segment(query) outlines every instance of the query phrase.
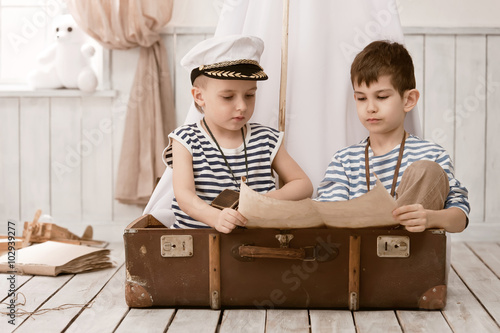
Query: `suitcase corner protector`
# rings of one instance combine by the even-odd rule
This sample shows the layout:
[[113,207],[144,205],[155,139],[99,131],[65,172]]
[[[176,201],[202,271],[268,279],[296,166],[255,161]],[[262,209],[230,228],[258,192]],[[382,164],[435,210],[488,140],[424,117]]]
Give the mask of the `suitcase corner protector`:
[[421,309],[430,310],[438,310],[442,309],[446,306],[447,290],[447,285],[438,285],[427,290],[420,298],[417,306]]
[[153,305],[153,301],[152,297],[148,291],[142,286],[134,282],[126,281],[125,288],[125,296],[126,302],[129,307],[136,308],[150,307]]

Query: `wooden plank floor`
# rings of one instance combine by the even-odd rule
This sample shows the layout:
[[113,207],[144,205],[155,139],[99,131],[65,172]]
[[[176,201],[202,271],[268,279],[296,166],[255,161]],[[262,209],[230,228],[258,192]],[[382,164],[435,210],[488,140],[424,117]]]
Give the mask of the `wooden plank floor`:
[[[500,332],[500,242],[474,242],[456,241],[452,243],[451,266],[449,278],[447,307],[442,311],[409,311],[397,310],[352,312],[345,310],[258,310],[233,310],[215,311],[208,309],[171,309],[167,308],[129,309],[124,301],[124,288],[125,274],[123,244],[117,243],[110,244],[117,264],[116,268],[74,275],[62,275],[57,277],[21,276],[16,277],[17,293],[26,295],[25,305],[16,307],[29,314],[15,317],[15,326],[8,323],[10,318],[4,314],[0,316],[0,332],[184,332],[379,332]],[[2,297],[1,313],[7,311],[9,281],[7,274],[0,274],[0,290]]]

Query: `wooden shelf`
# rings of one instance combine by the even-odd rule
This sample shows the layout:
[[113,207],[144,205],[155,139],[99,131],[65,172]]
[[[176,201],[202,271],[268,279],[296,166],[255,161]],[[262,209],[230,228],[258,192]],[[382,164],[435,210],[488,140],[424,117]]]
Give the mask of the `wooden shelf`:
[[117,97],[117,91],[109,89],[103,90],[97,90],[94,92],[86,92],[76,89],[39,89],[35,90],[27,86],[21,85],[0,85],[0,97]]

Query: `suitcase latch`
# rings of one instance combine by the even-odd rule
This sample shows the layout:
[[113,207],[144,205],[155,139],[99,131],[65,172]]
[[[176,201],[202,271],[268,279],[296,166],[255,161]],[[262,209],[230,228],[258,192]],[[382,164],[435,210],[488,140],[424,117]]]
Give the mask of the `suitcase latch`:
[[410,253],[410,239],[408,236],[388,235],[383,236],[378,236],[377,241],[377,253],[378,257],[404,257],[409,257]]
[[276,238],[280,243],[280,248],[288,248],[290,241],[295,237],[291,234],[278,234],[274,236],[276,237]]
[[161,238],[161,253],[162,257],[189,257],[193,256],[193,239],[191,235],[162,235]]

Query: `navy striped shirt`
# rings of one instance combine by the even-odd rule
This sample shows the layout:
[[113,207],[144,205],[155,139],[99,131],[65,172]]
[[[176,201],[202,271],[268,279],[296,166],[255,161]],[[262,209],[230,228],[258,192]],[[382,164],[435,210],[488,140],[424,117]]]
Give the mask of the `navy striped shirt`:
[[[366,139],[358,144],[340,150],[334,155],[318,188],[318,201],[338,201],[354,199],[367,192],[365,165],[365,148],[367,140]],[[402,161],[397,180],[396,189],[399,185],[403,174],[407,167],[415,161],[424,160],[434,161],[439,164],[448,175],[450,190],[444,208],[457,207],[463,210],[468,217],[470,209],[467,189],[455,178],[453,164],[447,152],[439,145],[419,138],[411,134],[406,140]],[[386,189],[390,192],[392,185],[394,173],[398,158],[400,144],[386,154],[379,156],[373,156],[373,151],[369,147],[369,162],[371,174],[370,181],[370,189],[375,186],[376,179],[372,173],[377,175]]]
[[[181,126],[169,134],[170,142],[163,155],[165,164],[172,168],[173,160],[171,143],[173,138],[183,145],[191,154],[193,158],[193,169],[196,194],[209,205],[219,193],[225,189],[239,190],[234,181],[232,175],[216,145],[208,134],[199,123]],[[283,134],[272,128],[255,123],[247,124],[247,132],[245,140],[247,148],[248,166],[248,176],[247,185],[258,193],[265,193],[275,189],[275,179],[272,173],[271,165],[283,140]],[[239,184],[241,177],[246,176],[244,148],[243,142],[240,147],[233,149],[226,149],[221,147]],[[195,220],[183,212],[180,208],[175,197],[171,206],[176,218],[173,228],[209,228],[206,224]]]

